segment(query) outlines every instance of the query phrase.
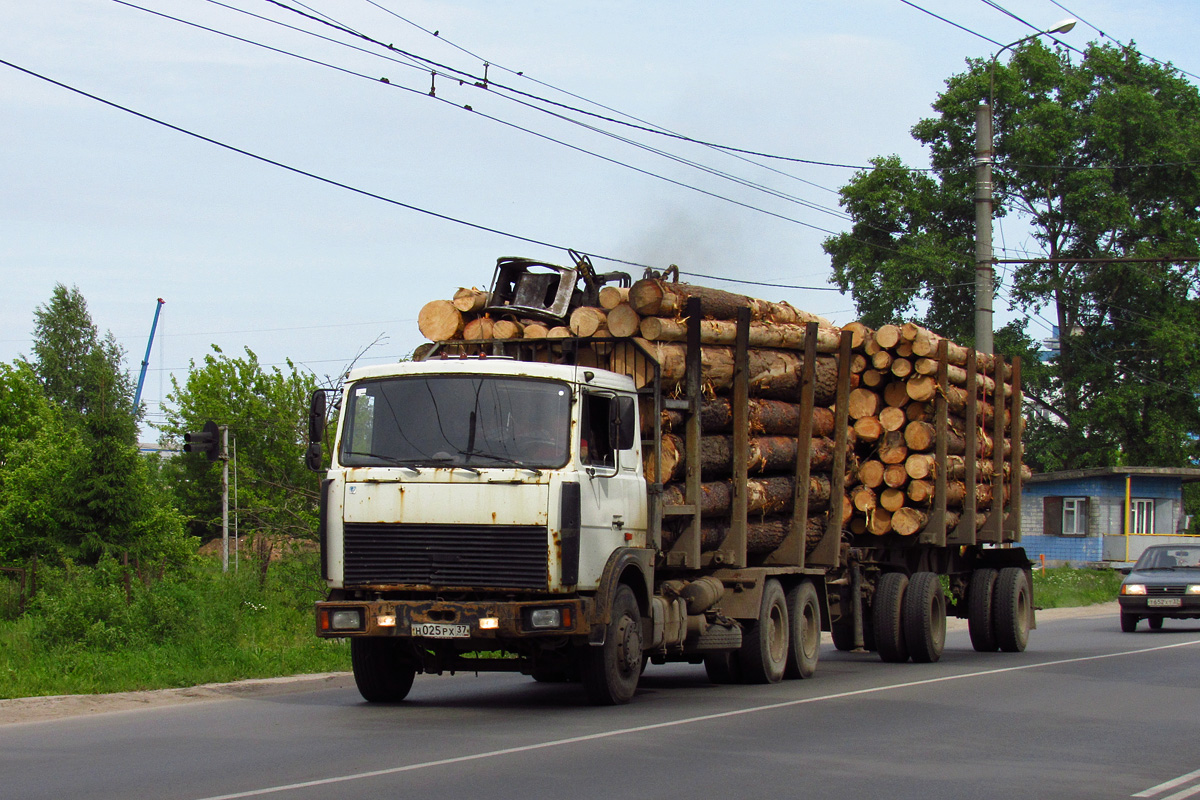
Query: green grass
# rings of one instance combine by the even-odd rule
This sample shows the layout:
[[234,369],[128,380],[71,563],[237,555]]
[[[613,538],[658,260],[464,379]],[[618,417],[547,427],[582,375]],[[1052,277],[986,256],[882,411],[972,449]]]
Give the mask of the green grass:
[[1033,598],[1037,608],[1075,607],[1115,601],[1123,575],[1111,569],[1077,569],[1066,567],[1047,568],[1044,572],[1036,566],[1033,571]]
[[222,574],[219,565],[205,558],[178,574],[151,581],[149,587],[134,577],[127,597],[123,569],[114,563],[40,575],[40,592],[24,617],[0,621],[0,698],[65,694],[100,693],[191,686],[203,683],[349,669],[349,649],[343,640],[323,640],[314,636],[312,604],[322,594],[313,557],[296,554],[271,565],[264,586],[254,565],[243,563],[239,573]]

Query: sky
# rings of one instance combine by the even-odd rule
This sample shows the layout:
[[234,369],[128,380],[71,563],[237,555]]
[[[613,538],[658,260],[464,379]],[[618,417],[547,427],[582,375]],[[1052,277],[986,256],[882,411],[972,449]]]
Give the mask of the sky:
[[[387,362],[409,354],[422,340],[415,323],[420,306],[466,285],[487,288],[498,257],[520,255],[566,265],[568,248],[592,254],[599,271],[681,267],[687,280],[792,304],[842,324],[855,318],[852,299],[830,289],[830,264],[820,242],[848,228],[836,191],[874,156],[897,154],[911,167],[927,166],[927,154],[909,135],[951,75],[964,71],[967,58],[989,58],[1004,45],[1072,16],[1082,21],[1061,40],[1079,48],[1104,36],[1136,44],[1142,53],[1200,75],[1200,4],[1190,0],[789,0],[785,2],[485,2],[446,0],[0,0],[0,361],[29,355],[35,308],[49,301],[56,283],[79,288],[98,327],[115,335],[137,376],[158,298],[164,300],[143,392],[149,424],[158,421],[172,381],[216,347],[237,358],[249,347],[263,364],[296,366],[334,379],[350,365]],[[543,100],[712,143],[840,167],[740,156],[548,105]],[[997,247],[1033,249],[1018,229],[996,228]],[[718,281],[714,277],[780,284],[765,287]],[[997,324],[1008,312],[997,300]]]

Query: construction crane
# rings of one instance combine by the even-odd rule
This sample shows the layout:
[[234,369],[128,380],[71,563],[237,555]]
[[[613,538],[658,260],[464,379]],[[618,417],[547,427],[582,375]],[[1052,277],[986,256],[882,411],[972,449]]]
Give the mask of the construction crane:
[[135,402],[134,407],[136,411],[140,406],[140,400],[148,366],[151,349],[161,309],[165,302],[162,298],[158,298],[148,342],[144,358],[141,363],[141,367],[135,393]]

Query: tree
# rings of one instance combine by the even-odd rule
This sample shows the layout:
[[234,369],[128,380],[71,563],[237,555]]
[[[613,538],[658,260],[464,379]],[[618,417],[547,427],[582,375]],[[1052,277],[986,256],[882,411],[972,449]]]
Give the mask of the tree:
[[[289,360],[286,371],[276,367],[265,369],[251,350],[246,349],[246,358],[230,358],[215,346],[199,368],[193,363],[183,386],[173,377],[163,430],[166,443],[180,443],[185,432],[197,431],[210,419],[229,427],[231,443],[236,443],[237,500],[242,521],[251,531],[304,539],[315,539],[318,477],[305,468],[304,455],[307,444],[307,412],[310,394],[318,386],[314,375],[299,371]],[[165,467],[173,476],[181,508],[192,518],[192,533],[211,540],[220,530],[220,467],[199,457],[181,456]]]
[[[1024,227],[1046,260],[1017,266],[999,287],[1025,316],[995,336],[998,347],[1010,355],[1025,355],[1027,393],[1050,414],[1030,424],[1026,457],[1038,470],[1116,465],[1194,466],[1200,458],[1200,274],[1195,265],[1171,259],[1197,256],[1200,248],[1200,93],[1172,67],[1144,61],[1132,47],[1091,45],[1076,64],[1065,51],[1051,51],[1036,40],[1015,51],[1009,65],[995,64],[995,216]],[[989,94],[989,63],[972,59],[966,72],[951,77],[933,107],[937,115],[914,125],[913,136],[931,150],[930,173],[907,170],[898,158],[876,159],[871,170],[857,174],[842,191],[842,204],[855,220],[851,232],[825,240],[837,283],[853,296],[866,322],[876,325],[911,317],[960,341],[973,341],[974,108]],[[1059,332],[1059,351],[1047,365],[1035,358],[1030,328],[1046,308]],[[1114,258],[1162,258],[1152,263],[1098,262]]]
[[121,365],[122,354],[111,334],[101,338],[78,291],[56,285],[51,302],[35,311],[34,359],[0,368],[0,558],[24,559],[34,555],[94,563],[105,554],[128,554],[136,560],[181,562],[190,553],[181,518],[171,505],[170,498],[150,481],[150,469],[136,448],[136,418],[132,401],[132,386]]

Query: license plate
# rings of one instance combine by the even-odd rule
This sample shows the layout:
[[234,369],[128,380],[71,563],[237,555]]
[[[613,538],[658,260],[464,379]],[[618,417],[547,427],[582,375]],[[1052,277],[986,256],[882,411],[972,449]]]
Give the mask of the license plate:
[[470,634],[470,626],[466,624],[426,623],[412,623],[412,635],[417,637],[436,638],[468,638]]
[[1181,607],[1181,598],[1149,598],[1147,601],[1147,607]]

